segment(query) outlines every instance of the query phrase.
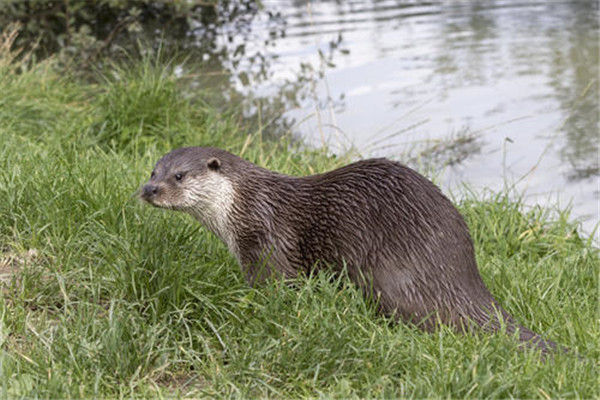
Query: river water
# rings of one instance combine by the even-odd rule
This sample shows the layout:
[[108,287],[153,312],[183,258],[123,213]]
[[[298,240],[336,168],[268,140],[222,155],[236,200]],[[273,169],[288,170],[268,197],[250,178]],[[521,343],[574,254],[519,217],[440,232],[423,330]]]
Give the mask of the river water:
[[[485,187],[498,191],[510,186],[529,205],[572,207],[572,218],[583,221],[584,231],[591,232],[599,219],[599,28],[598,1],[591,0],[388,1],[265,1],[264,9],[252,23],[253,37],[244,39],[245,51],[249,54],[268,43],[269,73],[266,79],[237,80],[240,91],[251,89],[254,98],[273,96],[284,88],[304,94],[282,114],[291,123],[290,131],[310,145],[328,145],[333,153],[353,148],[362,157],[385,156],[401,160],[435,177],[444,189],[459,197],[463,184],[480,193]],[[284,22],[279,33],[272,31],[273,14]]]

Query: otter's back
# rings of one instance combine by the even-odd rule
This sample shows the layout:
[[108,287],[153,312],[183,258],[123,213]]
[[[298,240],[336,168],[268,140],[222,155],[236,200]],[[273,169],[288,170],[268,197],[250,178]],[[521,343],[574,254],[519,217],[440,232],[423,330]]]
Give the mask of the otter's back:
[[304,190],[308,195],[311,212],[305,214],[307,219],[301,234],[302,252],[308,255],[308,262],[322,260],[335,265],[346,265],[353,279],[360,279],[357,275],[369,275],[370,282],[378,292],[398,296],[380,299],[384,308],[397,309],[402,313],[424,317],[434,311],[456,310],[461,298],[490,305],[492,298],[481,280],[474,257],[473,245],[466,224],[457,210],[433,183],[414,171],[398,163],[383,159],[372,159],[358,162],[324,174],[301,178]]

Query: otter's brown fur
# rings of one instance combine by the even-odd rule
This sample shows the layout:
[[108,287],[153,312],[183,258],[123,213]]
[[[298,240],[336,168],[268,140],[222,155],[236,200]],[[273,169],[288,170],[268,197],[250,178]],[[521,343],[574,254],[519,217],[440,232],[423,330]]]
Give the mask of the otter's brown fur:
[[142,198],[154,205],[188,212],[206,225],[224,240],[237,258],[250,282],[261,280],[272,273],[288,278],[323,268],[346,268],[351,279],[367,293],[377,297],[381,312],[417,324],[427,330],[434,329],[437,319],[462,331],[476,325],[490,331],[498,330],[503,319],[510,334],[518,329],[520,340],[537,346],[544,351],[557,346],[518,324],[496,302],[482,281],[475,261],[473,244],[464,220],[455,207],[432,182],[406,166],[386,159],[372,159],[356,162],[327,173],[303,177],[292,177],[266,170],[225,151],[214,148],[191,147],[174,150],[159,161],[149,182],[143,187]]

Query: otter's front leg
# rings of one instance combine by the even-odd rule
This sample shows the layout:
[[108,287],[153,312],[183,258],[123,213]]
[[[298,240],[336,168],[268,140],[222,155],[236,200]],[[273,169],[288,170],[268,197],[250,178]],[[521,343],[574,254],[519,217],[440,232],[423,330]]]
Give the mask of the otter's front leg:
[[258,283],[265,281],[268,277],[273,276],[278,279],[293,279],[297,277],[298,271],[291,264],[285,255],[283,251],[277,249],[271,246],[271,248],[259,249],[241,254],[240,259],[241,266],[248,282],[253,286]]

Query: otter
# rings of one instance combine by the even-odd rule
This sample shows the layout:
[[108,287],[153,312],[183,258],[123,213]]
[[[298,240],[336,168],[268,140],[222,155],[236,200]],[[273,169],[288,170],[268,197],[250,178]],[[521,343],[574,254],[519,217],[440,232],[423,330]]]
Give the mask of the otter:
[[475,328],[493,332],[504,326],[508,333],[517,333],[522,342],[545,353],[556,348],[556,344],[519,325],[495,300],[483,282],[476,263],[473,243],[464,219],[448,198],[428,179],[400,163],[383,158],[362,160],[326,173],[302,177],[293,177],[270,171],[221,149],[206,147],[186,147],[171,151],[157,162],[148,182],[141,189],[141,199],[154,206],[188,213],[218,236],[235,256],[250,283],[259,282],[270,276],[289,279],[325,268],[333,268],[336,273],[345,268],[350,278],[366,295],[374,297],[379,311],[385,315],[417,325],[430,332],[441,322],[463,332]]

